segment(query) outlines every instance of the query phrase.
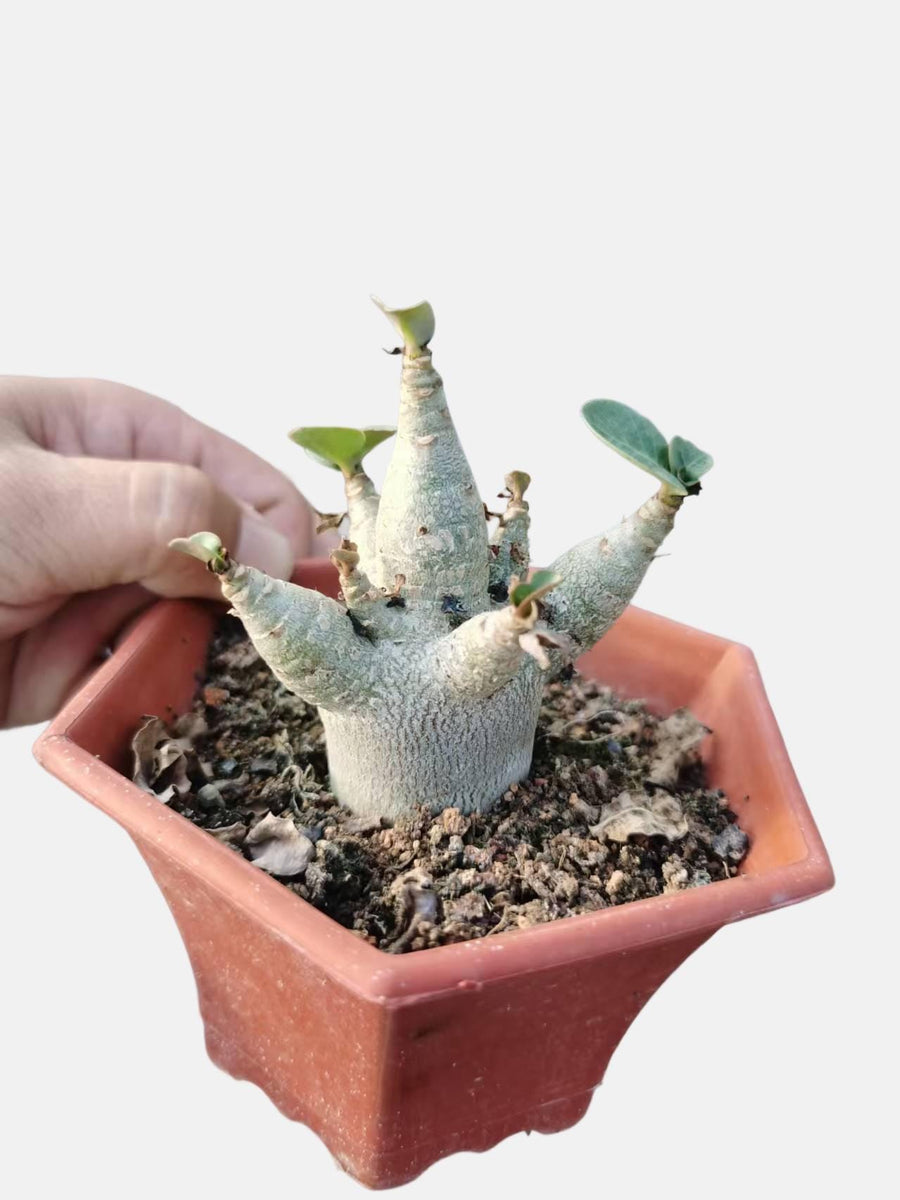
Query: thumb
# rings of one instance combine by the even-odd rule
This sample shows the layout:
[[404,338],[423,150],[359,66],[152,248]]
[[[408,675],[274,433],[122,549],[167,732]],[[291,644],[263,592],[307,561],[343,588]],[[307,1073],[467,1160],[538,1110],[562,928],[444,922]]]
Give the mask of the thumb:
[[279,578],[289,578],[294,560],[288,540],[247,504],[222,491],[201,469],[178,463],[47,457],[50,461],[42,494],[40,528],[47,544],[40,565],[58,594],[93,590],[115,584],[137,583],[162,596],[220,596],[217,580],[198,564],[167,548],[169,540],[206,529],[216,533],[237,559]]

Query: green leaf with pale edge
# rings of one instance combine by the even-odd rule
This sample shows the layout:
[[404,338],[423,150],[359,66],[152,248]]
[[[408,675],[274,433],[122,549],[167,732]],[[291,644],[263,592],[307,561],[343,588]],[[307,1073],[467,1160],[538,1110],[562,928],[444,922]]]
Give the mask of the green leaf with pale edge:
[[407,349],[419,350],[428,345],[434,335],[435,329],[435,316],[431,305],[427,301],[408,308],[392,308],[373,295],[372,300],[376,305],[388,318],[399,332]]
[[204,563],[220,567],[224,567],[226,559],[225,553],[220,539],[215,533],[203,531],[194,534],[187,538],[175,538],[168,543],[170,548],[195,558]]
[[318,462],[330,468],[350,472],[355,464],[359,463],[365,444],[365,438],[360,430],[343,427],[301,427],[291,432],[289,436]]
[[304,448],[310,456],[324,466],[341,471],[346,474],[353,474],[369,451],[397,432],[394,428],[378,426],[361,429],[342,427],[300,427],[290,433],[291,439]]
[[529,578],[517,584],[512,590],[509,597],[512,605],[518,608],[530,599],[536,599],[545,594],[561,582],[561,576],[549,570],[539,570],[531,573]]
[[393,436],[396,432],[396,427],[382,426],[376,426],[372,427],[367,427],[361,430],[364,436],[365,442],[363,452],[361,457],[365,457],[369,452],[384,441]]
[[669,449],[665,439],[653,423],[629,407],[614,400],[598,399],[583,405],[582,414],[587,424],[598,437],[628,460],[645,470],[668,486],[677,494],[686,495],[686,488],[679,478],[669,469]]
[[714,466],[714,458],[686,439],[676,436],[670,440],[668,451],[670,468],[686,486],[690,487],[698,483],[700,478]]

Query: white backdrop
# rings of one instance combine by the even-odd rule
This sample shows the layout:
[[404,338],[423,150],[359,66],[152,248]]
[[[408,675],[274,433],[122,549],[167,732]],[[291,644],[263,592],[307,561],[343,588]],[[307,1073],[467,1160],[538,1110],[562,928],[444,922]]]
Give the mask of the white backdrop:
[[[838,876],[837,890],[810,903],[721,931],[666,984],[626,1037],[585,1120],[564,1135],[512,1139],[483,1157],[450,1158],[406,1189],[410,1198],[502,1189],[523,1198],[581,1187],[589,1194],[689,1197],[887,1194],[896,1005],[884,973],[896,932],[896,590],[893,477],[898,441],[897,7],[888,3],[618,4],[388,3],[28,3],[0,5],[0,370],[10,373],[103,375],[158,392],[246,443],[294,475],[320,509],[339,507],[339,485],[284,437],[294,424],[391,422],[399,366],[380,352],[392,339],[368,292],[398,304],[428,297],[438,312],[434,354],[484,495],[513,467],[531,471],[535,559],[543,561],[637,505],[651,481],[598,444],[581,425],[577,407],[591,396],[615,396],[712,451],[718,464],[641,590],[641,605],[751,644]],[[105,1198],[359,1194],[311,1133],[282,1119],[262,1094],[207,1063],[188,962],[165,906],[126,835],[31,762],[34,728],[0,734],[6,812],[2,858],[4,1175],[16,1200],[71,1194]]]

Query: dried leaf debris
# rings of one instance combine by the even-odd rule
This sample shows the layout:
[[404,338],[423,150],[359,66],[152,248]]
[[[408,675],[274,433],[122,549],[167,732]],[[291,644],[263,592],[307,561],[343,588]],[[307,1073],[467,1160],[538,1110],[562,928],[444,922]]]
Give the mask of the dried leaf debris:
[[206,676],[194,709],[169,728],[155,716],[146,718],[134,736],[134,779],[142,787],[375,946],[395,954],[485,936],[729,878],[748,851],[748,839],[722,793],[706,787],[700,753],[709,730],[684,709],[659,720],[638,701],[623,700],[576,673],[546,688],[531,775],[506,793],[489,814],[463,814],[451,807],[436,814],[420,809],[400,824],[355,815],[340,806],[328,790],[324,738],[317,712],[276,681],[234,620],[224,617],[212,645]]

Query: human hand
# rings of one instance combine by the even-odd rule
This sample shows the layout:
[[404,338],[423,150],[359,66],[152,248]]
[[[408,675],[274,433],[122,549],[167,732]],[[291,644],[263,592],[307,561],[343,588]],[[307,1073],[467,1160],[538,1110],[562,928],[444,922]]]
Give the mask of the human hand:
[[161,399],[122,385],[101,381],[0,377],[0,727],[46,720],[93,667],[124,626],[157,596],[220,596],[217,581],[185,557],[167,549],[169,539],[200,529],[215,530],[238,559],[286,579],[296,558],[310,552],[313,512],[287,478],[252,452]]

